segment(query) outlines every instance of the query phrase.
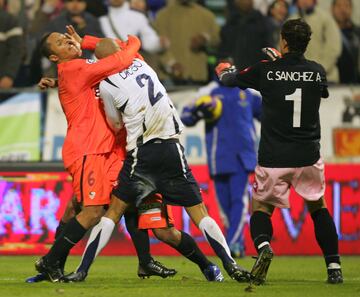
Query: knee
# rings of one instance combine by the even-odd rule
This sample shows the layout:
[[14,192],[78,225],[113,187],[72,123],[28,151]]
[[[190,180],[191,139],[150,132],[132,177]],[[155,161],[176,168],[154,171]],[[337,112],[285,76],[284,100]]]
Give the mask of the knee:
[[161,228],[153,229],[153,232],[156,238],[163,242],[168,244],[172,246],[177,246],[180,244],[181,238],[181,232],[176,229],[172,227],[173,228]]
[[93,226],[97,224],[100,220],[104,213],[104,209],[103,206],[92,206],[90,207],[85,207],[85,209],[83,211],[83,216],[88,222],[88,224]]

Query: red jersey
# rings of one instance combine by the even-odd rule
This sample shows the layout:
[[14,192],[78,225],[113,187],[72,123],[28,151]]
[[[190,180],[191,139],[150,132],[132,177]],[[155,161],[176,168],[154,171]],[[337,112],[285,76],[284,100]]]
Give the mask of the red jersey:
[[[135,40],[122,50],[96,62],[90,60],[80,59],[76,59],[66,62],[58,64],[58,84],[59,98],[68,123],[68,127],[62,152],[63,159],[65,168],[67,168],[75,161],[85,155],[106,153],[112,151],[115,143],[115,138],[114,134],[106,122],[105,115],[101,101],[96,98],[94,89],[97,84],[108,76],[118,72],[130,66],[140,46],[140,40]],[[82,43],[82,48],[87,49],[94,49],[98,39],[87,36],[86,35]]]

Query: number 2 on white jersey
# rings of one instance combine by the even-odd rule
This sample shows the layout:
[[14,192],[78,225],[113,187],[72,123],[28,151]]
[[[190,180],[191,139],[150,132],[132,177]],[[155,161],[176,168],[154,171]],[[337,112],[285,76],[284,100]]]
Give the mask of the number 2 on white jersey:
[[154,93],[154,83],[150,76],[146,74],[141,74],[136,77],[137,84],[142,88],[146,86],[145,85],[143,81],[147,81],[148,83],[148,97],[152,106],[156,104],[163,96],[164,95],[160,92]]
[[290,94],[285,96],[285,100],[290,101],[294,101],[293,106],[293,127],[295,128],[299,128],[301,125],[301,108],[302,94],[302,90],[301,88],[297,88],[294,93]]

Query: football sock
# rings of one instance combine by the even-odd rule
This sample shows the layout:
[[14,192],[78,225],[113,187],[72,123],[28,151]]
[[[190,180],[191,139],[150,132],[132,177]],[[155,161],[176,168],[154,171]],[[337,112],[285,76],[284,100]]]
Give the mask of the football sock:
[[259,253],[260,249],[266,245],[270,245],[270,243],[273,233],[273,229],[271,220],[270,216],[266,213],[261,211],[255,211],[252,215],[250,221],[250,230],[252,239],[255,247],[258,253]]
[[314,224],[315,233],[316,239],[323,253],[327,267],[340,268],[340,257],[338,253],[338,237],[335,225],[333,220],[327,208],[322,208],[315,211],[311,214]]
[[136,250],[139,262],[141,265],[145,265],[149,263],[152,259],[150,253],[150,246],[148,232],[147,230],[138,230],[138,215],[136,211],[130,211],[126,211],[124,215],[125,219],[126,227],[131,237],[133,243]]
[[[66,225],[66,223],[61,220],[60,221],[55,233],[55,241],[58,238],[63,231]],[[59,261],[60,267],[63,272],[64,270],[64,269],[67,257],[68,257],[69,252],[62,255],[62,256]]]
[[66,255],[67,255],[73,246],[79,241],[80,241],[85,234],[87,230],[79,223],[75,217],[68,222],[61,233],[56,240],[48,253],[45,257],[49,264],[55,264],[57,261],[60,265],[60,260]]
[[191,261],[197,264],[201,270],[203,270],[214,263],[210,262],[199,248],[198,246],[192,237],[188,234],[184,232],[180,231],[181,233],[181,240],[178,246],[173,246],[178,252]]
[[82,271],[88,272],[89,269],[95,258],[106,245],[110,238],[112,234],[115,224],[111,219],[106,217],[102,217],[99,223],[95,226],[94,226],[92,230],[82,257],[81,263],[76,270],[77,272]]
[[230,250],[227,244],[224,236],[221,230],[215,221],[211,217],[207,216],[201,220],[199,224],[199,228],[215,252],[217,256],[221,259],[224,266],[226,266],[230,263],[236,263],[231,256]]
[[56,228],[55,237],[55,241],[59,236],[64,230],[66,223],[61,220],[60,221],[58,227]]

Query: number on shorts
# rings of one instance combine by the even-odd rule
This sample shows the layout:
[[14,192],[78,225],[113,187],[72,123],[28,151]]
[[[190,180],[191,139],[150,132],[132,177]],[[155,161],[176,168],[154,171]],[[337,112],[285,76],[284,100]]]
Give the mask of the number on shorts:
[[297,88],[294,93],[285,96],[285,100],[290,101],[294,101],[293,108],[293,127],[297,128],[301,126],[301,108],[302,94],[302,90],[301,88]]
[[142,74],[136,77],[137,84],[142,88],[146,85],[143,82],[143,80],[148,81],[148,95],[150,102],[152,106],[156,104],[163,96],[164,95],[160,92],[158,92],[155,96],[154,91],[154,84],[150,76],[146,74]]

